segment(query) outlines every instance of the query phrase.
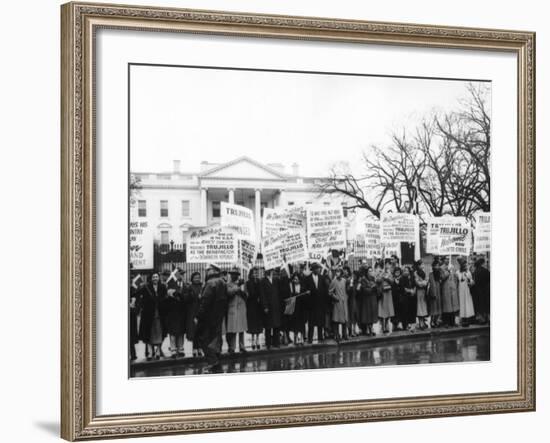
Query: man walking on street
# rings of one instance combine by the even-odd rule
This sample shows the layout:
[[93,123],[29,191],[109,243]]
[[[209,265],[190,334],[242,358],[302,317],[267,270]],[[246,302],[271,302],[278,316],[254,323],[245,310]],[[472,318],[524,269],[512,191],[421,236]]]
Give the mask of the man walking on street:
[[208,373],[214,373],[222,371],[219,359],[221,353],[222,339],[222,323],[227,310],[227,289],[226,282],[220,276],[220,269],[214,265],[210,265],[206,271],[206,282],[200,302],[199,309],[195,320],[197,324],[197,336],[201,347],[206,357]]

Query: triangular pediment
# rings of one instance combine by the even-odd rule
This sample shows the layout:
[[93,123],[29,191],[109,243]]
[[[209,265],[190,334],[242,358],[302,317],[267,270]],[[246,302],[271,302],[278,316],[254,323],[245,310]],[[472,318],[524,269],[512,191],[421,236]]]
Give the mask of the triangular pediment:
[[286,178],[285,174],[279,172],[254,160],[247,157],[242,157],[230,162],[217,166],[202,173],[200,177],[207,178],[222,178],[257,179],[282,179]]

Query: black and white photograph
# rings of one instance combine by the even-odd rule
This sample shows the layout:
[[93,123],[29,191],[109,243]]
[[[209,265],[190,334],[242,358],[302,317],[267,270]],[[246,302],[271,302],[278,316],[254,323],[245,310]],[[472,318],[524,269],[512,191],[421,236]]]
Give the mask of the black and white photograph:
[[129,306],[128,357],[130,378],[351,368],[378,366],[490,362],[491,182],[491,82],[483,79],[454,79],[369,75],[346,72],[320,72],[203,66],[132,63],[128,64],[128,258]]

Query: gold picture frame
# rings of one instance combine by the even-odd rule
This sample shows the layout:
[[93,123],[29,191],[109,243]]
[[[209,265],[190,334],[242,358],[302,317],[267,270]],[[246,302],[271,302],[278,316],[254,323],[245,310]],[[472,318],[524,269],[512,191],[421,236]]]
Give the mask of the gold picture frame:
[[[61,274],[62,290],[61,313],[61,436],[70,441],[103,438],[220,431],[328,424],[527,411],[535,411],[535,34],[530,32],[316,18],[134,6],[83,3],[73,2],[61,6],[62,145]],[[300,404],[100,416],[96,415],[95,370],[95,178],[94,155],[94,35],[98,28],[184,32],[229,35],[419,46],[433,48],[453,48],[511,52],[517,54],[518,66],[518,289],[518,378],[516,391],[374,400]]]

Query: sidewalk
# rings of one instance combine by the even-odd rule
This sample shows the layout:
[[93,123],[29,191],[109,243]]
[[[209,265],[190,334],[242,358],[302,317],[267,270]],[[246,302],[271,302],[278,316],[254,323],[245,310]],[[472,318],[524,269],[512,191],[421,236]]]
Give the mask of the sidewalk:
[[[387,334],[378,334],[374,337],[360,336],[354,337],[338,343],[333,339],[329,339],[322,342],[315,342],[301,346],[296,346],[292,344],[268,350],[264,347],[258,350],[252,350],[247,347],[246,354],[240,353],[228,354],[226,350],[222,353],[222,360],[237,360],[245,357],[257,356],[269,354],[284,354],[285,352],[294,353],[298,351],[313,349],[345,347],[369,343],[377,345],[394,342],[400,342],[421,337],[428,339],[454,335],[469,334],[477,332],[490,331],[490,325],[471,325],[470,327],[440,328],[411,331],[398,331]],[[184,356],[175,358],[169,357],[162,357],[158,360],[148,360],[141,358],[131,363],[132,369],[139,369],[154,366],[167,366],[188,364],[192,364],[204,361],[203,357]]]

